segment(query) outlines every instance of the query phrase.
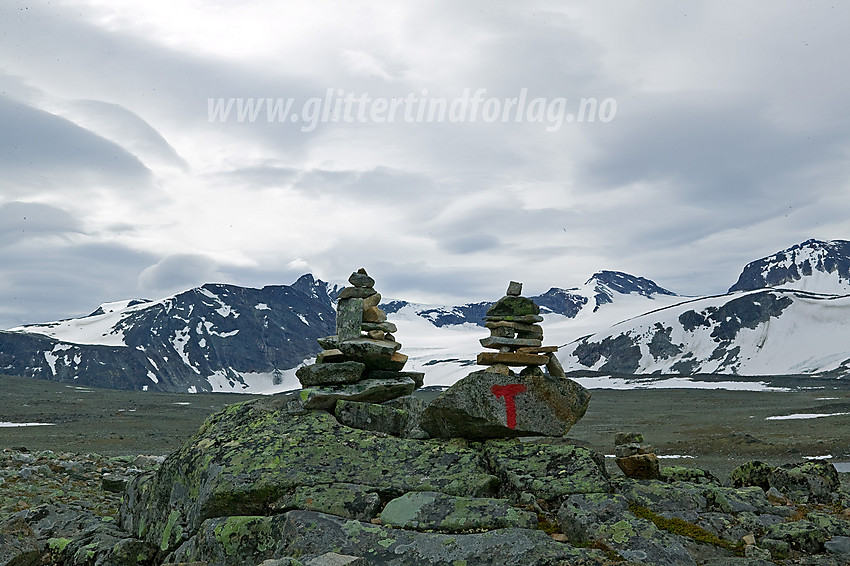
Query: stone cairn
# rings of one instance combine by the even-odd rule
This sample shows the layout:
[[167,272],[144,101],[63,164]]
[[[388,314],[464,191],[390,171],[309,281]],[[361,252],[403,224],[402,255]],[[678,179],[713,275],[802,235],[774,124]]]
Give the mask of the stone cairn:
[[[420,416],[419,427],[433,437],[479,439],[527,436],[563,436],[585,413],[591,394],[578,383],[567,378],[555,354],[557,346],[542,347],[543,333],[539,308],[531,299],[521,296],[522,285],[511,281],[506,294],[486,312],[485,325],[492,335],[479,341],[485,348],[498,350],[479,354],[476,363],[488,367],[471,373],[457,382],[430,403]],[[518,375],[511,367],[524,367]],[[548,369],[548,375],[541,369],[542,365]]]
[[296,374],[302,386],[301,399],[304,407],[334,410],[338,401],[382,403],[411,393],[423,383],[424,374],[417,372],[402,372],[408,357],[400,352],[402,345],[395,340],[396,327],[379,307],[381,296],[374,288],[375,281],[362,267],[348,278],[352,286],[344,288],[337,298],[336,334],[317,340],[323,349],[316,359],[316,363],[299,368]]
[[524,373],[541,373],[539,366],[545,366],[552,377],[565,378],[565,373],[555,354],[559,346],[542,346],[543,330],[539,323],[544,320],[539,314],[539,307],[531,299],[521,296],[522,284],[511,280],[506,295],[499,300],[486,312],[485,327],[490,330],[491,336],[480,340],[481,345],[486,348],[499,350],[496,352],[485,352],[477,355],[477,365],[490,366],[489,371],[508,375],[510,366],[525,366]]
[[635,479],[658,479],[660,475],[659,463],[656,454],[652,451],[652,447],[644,444],[644,437],[642,433],[616,433],[615,438],[615,448],[616,464],[627,477]]

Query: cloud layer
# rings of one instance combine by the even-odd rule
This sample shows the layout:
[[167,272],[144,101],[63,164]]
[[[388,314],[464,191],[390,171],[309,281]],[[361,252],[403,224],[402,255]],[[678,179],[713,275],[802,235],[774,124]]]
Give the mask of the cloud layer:
[[[85,314],[106,300],[173,293],[211,280],[256,286],[291,282],[306,270],[337,283],[363,265],[376,277],[383,295],[421,301],[485,300],[500,296],[508,279],[522,280],[528,293],[578,285],[599,269],[624,270],[684,294],[720,293],[732,284],[745,263],[807,238],[850,238],[848,66],[850,6],[815,3],[679,3],[468,2],[393,3],[161,2],[75,0],[62,3],[7,1],[0,8],[0,259],[0,327]],[[398,105],[396,119],[345,118],[345,99],[392,105],[411,99],[412,121]],[[426,104],[467,100],[464,120],[416,120],[419,98]],[[291,101],[291,114],[282,119],[243,106]],[[229,119],[211,119],[209,106],[219,100],[234,105]],[[525,114],[502,114],[523,97]],[[309,111],[322,111],[327,120],[311,124]],[[607,117],[598,105],[608,99]]]

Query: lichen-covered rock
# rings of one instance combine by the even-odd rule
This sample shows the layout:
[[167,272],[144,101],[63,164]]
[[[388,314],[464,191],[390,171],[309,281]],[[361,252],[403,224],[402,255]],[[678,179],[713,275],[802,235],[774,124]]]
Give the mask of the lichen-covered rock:
[[751,461],[739,466],[732,471],[730,479],[733,487],[742,487],[757,486],[766,491],[770,488],[769,480],[773,467],[761,461]]
[[812,522],[805,520],[796,521],[776,524],[765,530],[764,538],[766,539],[782,541],[786,543],[793,549],[809,553],[815,553],[822,552],[824,542],[830,538],[825,530]]
[[830,462],[810,461],[799,464],[787,464],[773,469],[770,474],[769,479],[770,486],[775,488],[795,502],[812,503],[831,503],[836,500],[840,493],[840,481],[837,470]]
[[27,565],[36,564],[41,555],[36,536],[28,524],[17,516],[13,516],[0,523],[0,565],[4,566],[11,565]]
[[210,566],[228,566],[238,564],[242,566],[257,566],[267,559],[278,558],[287,555],[283,550],[286,544],[283,538],[283,530],[286,519],[285,515],[269,516],[237,516],[221,517],[205,521],[196,534],[167,557],[166,561],[178,563],[202,561]]
[[342,400],[336,403],[334,413],[338,421],[347,426],[359,429],[383,432],[395,436],[401,437],[408,426],[410,415],[406,410],[379,404]]
[[415,383],[410,377],[402,376],[395,379],[365,379],[354,384],[333,386],[319,386],[302,389],[300,395],[304,407],[308,409],[316,409],[333,410],[338,400],[362,401],[372,403],[380,403],[394,398],[411,394],[417,388]]
[[474,439],[499,438],[526,436],[563,436],[585,414],[591,394],[583,387],[574,381],[566,379],[554,379],[541,374],[509,375],[483,370],[474,372],[458,381],[428,405],[420,419],[420,427],[433,437],[460,437]]
[[600,544],[615,550],[623,557],[636,562],[657,565],[697,565],[684,546],[679,537],[661,531],[651,522],[634,516],[630,513],[627,499],[619,494],[581,494],[568,497],[557,513],[558,522],[563,532],[576,544]]
[[324,411],[311,411],[303,415],[285,414],[287,397],[282,395],[233,405],[209,418],[196,436],[164,461],[155,474],[139,476],[129,484],[121,509],[121,524],[133,535],[152,542],[165,551],[174,549],[195,532],[206,519],[231,515],[257,515],[266,513],[272,504],[299,487],[339,483],[352,483],[379,487],[386,496],[397,496],[409,491],[428,489],[456,495],[489,496],[494,492],[499,480],[488,473],[480,453],[456,443],[441,441],[414,441],[348,428]]
[[537,528],[537,519],[536,514],[513,507],[505,500],[486,498],[475,498],[451,496],[436,492],[423,491],[408,493],[389,502],[381,513],[380,518],[384,524],[399,528],[423,531],[458,532],[477,530],[492,530],[502,528]]
[[297,487],[292,494],[288,494],[272,504],[272,508],[276,511],[291,510],[295,509],[315,511],[363,521],[368,521],[378,516],[382,502],[376,488],[348,483],[338,483],[329,485],[305,486]]
[[425,533],[391,528],[304,511],[294,511],[286,514],[285,537],[287,544],[285,551],[291,556],[300,557],[317,555],[332,549],[339,553],[365,557],[367,563],[389,566],[458,566],[462,565],[521,566],[612,566],[616,564],[599,551],[577,548],[554,541],[542,531],[525,529],[501,529],[484,533],[464,534]]
[[586,448],[572,445],[533,443],[525,443],[514,440],[492,440],[485,443],[484,451],[491,469],[502,479],[502,491],[504,495],[518,497],[522,492],[531,493],[537,498],[549,501],[557,501],[569,495],[580,493],[602,493],[611,491],[610,485],[602,456]]

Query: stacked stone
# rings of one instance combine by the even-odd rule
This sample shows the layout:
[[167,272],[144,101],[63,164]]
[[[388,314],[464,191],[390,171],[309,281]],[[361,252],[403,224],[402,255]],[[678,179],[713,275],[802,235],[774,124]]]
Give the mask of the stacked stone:
[[379,403],[409,394],[422,385],[424,373],[402,371],[408,357],[398,351],[403,346],[395,340],[396,327],[379,307],[381,296],[374,288],[375,281],[362,267],[348,278],[352,286],[344,288],[338,297],[337,306],[336,334],[317,340],[324,350],[317,356],[316,363],[299,368],[296,374],[304,390],[301,397],[306,408],[322,408],[332,410],[338,400],[360,401]]
[[485,352],[478,355],[477,360],[478,365],[491,366],[489,371],[506,374],[510,372],[509,366],[526,366],[525,373],[537,373],[540,366],[545,366],[552,377],[565,377],[564,371],[555,354],[558,346],[542,346],[543,330],[539,324],[543,319],[539,314],[539,307],[531,299],[521,296],[522,284],[511,280],[505,296],[500,299],[486,312],[485,327],[490,330],[491,336],[480,340],[481,345],[486,348],[499,350],[496,352]]
[[635,479],[658,479],[660,475],[659,463],[656,454],[652,451],[652,447],[644,444],[644,436],[639,433],[616,433],[615,438],[615,453],[617,465],[627,477]]

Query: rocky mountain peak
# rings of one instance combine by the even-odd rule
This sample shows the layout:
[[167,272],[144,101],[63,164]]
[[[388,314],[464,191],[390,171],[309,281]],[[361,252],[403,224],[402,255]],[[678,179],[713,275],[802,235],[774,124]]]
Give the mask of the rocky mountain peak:
[[826,241],[810,239],[773,254],[749,263],[744,268],[736,283],[730,288],[729,292],[751,290],[779,286],[830,294],[845,294],[850,292],[850,240],[834,240]]

